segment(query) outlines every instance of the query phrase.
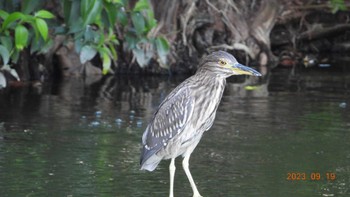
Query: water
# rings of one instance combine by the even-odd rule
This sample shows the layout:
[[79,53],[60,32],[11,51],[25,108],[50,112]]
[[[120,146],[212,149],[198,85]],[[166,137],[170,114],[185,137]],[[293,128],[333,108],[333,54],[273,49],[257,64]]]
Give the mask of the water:
[[[121,196],[167,196],[169,184],[168,178],[168,161],[163,161],[153,173],[139,171],[140,138],[144,129],[156,108],[169,91],[182,81],[185,77],[174,78],[160,77],[126,77],[84,80],[80,79],[71,79],[54,86],[46,86],[39,89],[31,88],[23,88],[8,90],[0,94],[0,196]],[[206,133],[191,158],[190,168],[202,196],[350,196],[350,118],[349,77],[344,73],[311,72],[303,75],[291,75],[287,69],[271,75],[258,86],[246,86],[255,84],[255,79],[231,79],[218,110],[217,117],[212,129]],[[181,158],[176,159],[177,168],[175,180],[175,196],[192,196],[192,191],[181,166]],[[287,180],[295,175],[306,180]]]

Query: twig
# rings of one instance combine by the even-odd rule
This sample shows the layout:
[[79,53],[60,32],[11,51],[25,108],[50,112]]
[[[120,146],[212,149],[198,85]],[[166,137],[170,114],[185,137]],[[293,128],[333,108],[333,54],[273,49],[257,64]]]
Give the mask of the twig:
[[[213,5],[209,0],[206,0],[206,3],[213,9],[217,12],[221,14],[222,18],[223,19],[221,19],[231,32],[234,35],[241,37],[241,36],[236,34],[236,32],[238,32],[236,28],[232,25],[233,24],[229,22],[231,21],[228,17],[224,11],[220,10]],[[236,7],[231,5],[234,9],[238,9]],[[241,38],[236,38],[237,40],[241,40]]]
[[187,24],[195,8],[195,1],[192,1],[192,2],[189,8],[183,17],[182,15],[181,18],[182,24],[183,28],[182,26],[183,32],[182,30],[182,35],[184,46],[187,46],[187,40],[186,36]]
[[206,0],[206,3],[213,9],[217,12],[221,13],[221,11],[217,8],[208,0]]

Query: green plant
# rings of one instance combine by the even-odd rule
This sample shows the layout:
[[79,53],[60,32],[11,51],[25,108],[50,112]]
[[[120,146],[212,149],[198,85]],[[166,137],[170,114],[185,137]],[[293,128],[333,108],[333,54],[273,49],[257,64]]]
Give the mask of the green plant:
[[76,50],[80,55],[80,60],[82,64],[90,60],[98,53],[102,59],[103,65],[103,73],[106,74],[110,70],[111,62],[117,59],[117,53],[115,48],[119,43],[113,31],[111,23],[112,18],[110,17],[106,19],[105,17],[107,13],[106,9],[110,7],[110,3],[108,1],[92,0],[86,0],[82,1],[76,0],[63,0],[63,6],[64,16],[66,27],[64,33],[71,36],[74,41]]
[[[162,67],[167,67],[167,62],[166,56],[169,51],[169,46],[168,42],[165,37],[161,36],[155,36],[155,32],[153,31],[157,25],[157,21],[155,20],[153,10],[152,10],[148,0],[139,0],[135,5],[133,9],[129,10],[124,10],[127,6],[124,1],[119,1],[118,13],[117,18],[119,22],[124,30],[125,37],[127,48],[132,51],[139,65],[143,67],[148,64],[154,53],[158,56],[157,60]],[[127,18],[131,18],[131,23],[127,23]]]
[[48,35],[48,26],[44,19],[50,19],[55,18],[53,14],[45,10],[40,10],[33,15],[27,14],[20,12],[15,12],[9,13],[3,10],[0,10],[0,19],[2,23],[0,30],[0,53],[2,60],[2,65],[6,65],[10,62],[15,63],[17,62],[21,51],[25,48],[29,46],[31,47],[30,50],[31,53],[38,52],[45,52],[51,43]]
[[[81,63],[84,63],[99,55],[103,63],[103,74],[109,73],[113,61],[116,66],[116,61],[118,57],[118,52],[131,52],[140,66],[143,67],[149,63],[152,58],[157,60],[161,66],[166,67],[166,56],[169,50],[169,44],[165,37],[157,35],[157,22],[154,17],[153,11],[148,0],[139,0],[131,9],[128,0],[62,0],[62,5],[64,20],[64,26],[61,21],[57,20],[55,24],[51,24],[53,36],[60,34],[66,35],[66,41],[70,40],[74,42],[75,50],[79,53]],[[44,1],[30,0],[5,0],[0,2],[0,49],[1,65],[7,65],[10,63],[17,63],[22,50],[29,48],[31,53],[47,53],[53,42],[49,37],[49,30],[47,22],[44,20],[54,18],[54,14],[42,9],[45,4]],[[8,66],[1,66],[4,68],[11,68]]]
[[[110,69],[112,60],[116,66],[117,54],[116,48],[120,43],[117,37],[124,38],[123,43],[127,46],[126,50],[131,50],[136,58],[138,64],[142,67],[148,64],[150,59],[153,57],[156,48],[159,61],[162,65],[166,65],[166,56],[169,50],[169,46],[167,40],[163,37],[155,37],[150,34],[151,31],[157,24],[150,6],[147,0],[139,0],[132,10],[128,10],[128,0],[87,0],[83,1],[75,0],[64,0],[63,5],[64,17],[66,25],[65,34],[71,36],[74,41],[76,50],[80,55],[80,61],[83,63],[92,59],[98,53],[103,63],[103,73],[106,74]],[[118,32],[117,29],[123,29]]]
[[[15,69],[13,69],[8,63],[17,63],[21,51],[30,46],[30,53],[41,52],[46,52],[50,45],[51,41],[48,36],[48,28],[47,24],[44,19],[49,19],[54,18],[53,14],[45,10],[41,10],[37,12],[33,15],[27,14],[20,12],[15,12],[9,13],[3,10],[0,10],[0,20],[2,24],[0,28],[0,56],[2,61],[0,65],[0,70],[5,70],[18,80],[20,79]],[[2,73],[2,77],[1,81],[3,81],[2,86],[6,88],[6,81]]]
[[347,10],[347,8],[345,4],[344,0],[330,0],[330,4],[332,9],[332,13],[335,13],[340,10],[343,11]]

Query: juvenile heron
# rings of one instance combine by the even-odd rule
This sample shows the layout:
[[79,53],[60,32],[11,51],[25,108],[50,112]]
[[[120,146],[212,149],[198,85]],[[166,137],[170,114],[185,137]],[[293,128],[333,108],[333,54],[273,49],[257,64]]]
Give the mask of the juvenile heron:
[[222,51],[218,51],[210,54],[202,60],[196,74],[187,79],[174,89],[164,100],[160,105],[142,136],[142,142],[143,148],[140,162],[142,170],[153,171],[162,159],[171,159],[169,168],[170,176],[170,189],[169,196],[173,197],[173,191],[175,168],[175,158],[181,155],[184,158],[182,164],[184,170],[187,176],[193,191],[193,197],[201,197],[198,191],[189,169],[189,159],[191,154],[199,142],[203,133],[209,129],[212,125],[225,87],[227,77],[234,75],[248,75],[261,76],[261,74],[255,70],[238,63],[236,59],[229,53]]

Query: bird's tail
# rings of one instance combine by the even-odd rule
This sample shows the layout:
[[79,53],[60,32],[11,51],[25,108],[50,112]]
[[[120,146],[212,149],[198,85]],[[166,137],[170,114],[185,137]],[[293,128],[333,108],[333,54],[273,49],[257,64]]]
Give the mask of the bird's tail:
[[140,161],[141,166],[141,170],[145,170],[152,171],[156,168],[162,159],[162,158],[158,156],[155,154],[150,157],[144,160],[141,159],[141,163]]

